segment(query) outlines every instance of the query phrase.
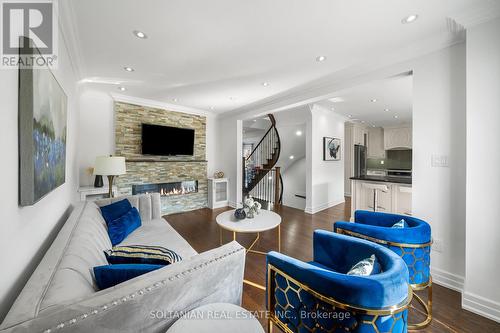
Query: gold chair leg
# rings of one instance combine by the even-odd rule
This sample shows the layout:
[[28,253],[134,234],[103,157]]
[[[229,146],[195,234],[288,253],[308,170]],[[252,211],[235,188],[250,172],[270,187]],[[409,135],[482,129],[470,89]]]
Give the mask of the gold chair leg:
[[[424,328],[428,326],[432,320],[432,277],[430,277],[430,281],[428,285],[426,286],[428,294],[427,304],[418,294],[414,293],[414,298],[421,304],[424,309],[424,314],[426,315],[426,319],[424,321],[414,324],[408,324],[408,330],[419,330]],[[416,288],[415,287],[414,291],[418,290],[422,290]]]

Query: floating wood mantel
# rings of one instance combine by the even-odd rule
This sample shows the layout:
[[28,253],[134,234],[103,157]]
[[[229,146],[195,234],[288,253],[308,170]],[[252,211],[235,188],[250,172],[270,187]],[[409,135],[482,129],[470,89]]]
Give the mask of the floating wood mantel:
[[168,159],[148,158],[126,158],[126,162],[173,162],[177,163],[181,162],[192,163],[206,163],[209,161],[205,160],[178,160]]

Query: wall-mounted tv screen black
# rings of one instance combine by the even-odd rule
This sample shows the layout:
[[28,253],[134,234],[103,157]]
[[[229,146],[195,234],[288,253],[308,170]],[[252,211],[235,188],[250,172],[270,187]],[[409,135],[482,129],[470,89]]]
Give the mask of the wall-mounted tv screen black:
[[181,155],[193,155],[195,130],[193,129],[189,129],[165,126],[146,124],[142,124],[142,155],[162,155],[166,156]]

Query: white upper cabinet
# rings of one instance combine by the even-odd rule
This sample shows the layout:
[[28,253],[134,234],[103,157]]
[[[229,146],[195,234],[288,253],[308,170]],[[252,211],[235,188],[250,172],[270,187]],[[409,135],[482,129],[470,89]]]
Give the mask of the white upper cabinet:
[[353,144],[356,145],[364,145],[366,144],[365,139],[365,135],[367,135],[367,131],[366,128],[358,125],[354,125],[356,126],[353,126]]
[[385,158],[384,139],[384,130],[379,127],[374,128],[370,128],[368,131],[368,135],[367,156],[370,158]]
[[410,126],[404,126],[406,127],[390,128],[384,128],[384,150],[403,148],[404,149],[412,149],[412,130]]

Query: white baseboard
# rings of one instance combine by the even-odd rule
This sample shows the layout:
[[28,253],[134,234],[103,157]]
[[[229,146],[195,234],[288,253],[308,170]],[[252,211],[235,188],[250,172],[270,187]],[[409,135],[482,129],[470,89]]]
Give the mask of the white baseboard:
[[475,294],[467,292],[462,293],[462,308],[472,312],[500,323],[500,303],[496,302]]
[[342,199],[336,200],[313,207],[306,207],[304,211],[309,214],[314,214],[318,212],[329,208],[345,202],[345,200],[343,197]]
[[464,289],[464,285],[465,277],[451,273],[437,268],[431,267],[431,271],[433,283],[435,283],[442,286],[462,293]]
[[237,203],[233,201],[229,201],[228,204],[229,206],[236,209],[237,207],[238,209],[237,204]]

